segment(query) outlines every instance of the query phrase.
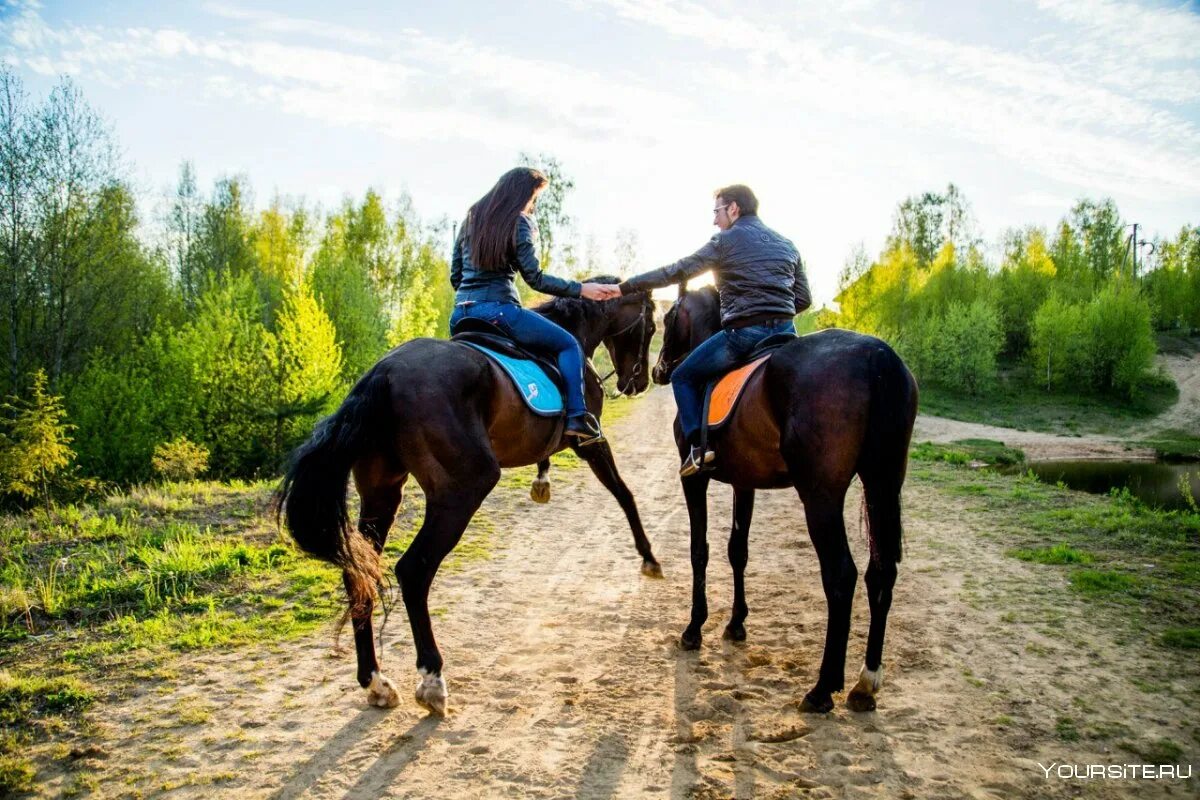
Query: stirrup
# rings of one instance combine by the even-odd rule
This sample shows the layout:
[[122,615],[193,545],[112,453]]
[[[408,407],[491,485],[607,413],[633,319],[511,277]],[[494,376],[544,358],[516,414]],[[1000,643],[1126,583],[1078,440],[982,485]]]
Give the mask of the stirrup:
[[706,471],[712,469],[711,465],[715,458],[715,452],[710,450],[703,450],[698,446],[692,446],[689,453],[684,459],[679,472],[681,477],[688,477],[702,471]]
[[573,440],[571,444],[576,447],[583,447],[605,441],[605,437],[600,429],[598,421],[592,414],[586,412],[582,415],[586,430],[572,430],[564,424],[563,437]]

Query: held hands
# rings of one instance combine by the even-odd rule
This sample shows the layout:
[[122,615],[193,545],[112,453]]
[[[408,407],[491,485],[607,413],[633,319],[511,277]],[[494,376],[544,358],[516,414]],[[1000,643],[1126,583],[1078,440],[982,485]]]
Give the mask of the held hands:
[[582,283],[580,294],[583,298],[595,301],[600,301],[618,298],[622,295],[621,291],[616,284]]

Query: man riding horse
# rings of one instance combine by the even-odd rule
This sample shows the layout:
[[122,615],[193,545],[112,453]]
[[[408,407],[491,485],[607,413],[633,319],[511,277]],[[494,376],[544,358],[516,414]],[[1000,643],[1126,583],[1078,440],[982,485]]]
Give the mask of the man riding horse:
[[700,431],[706,385],[745,359],[761,341],[775,334],[795,333],[793,317],[811,305],[810,293],[801,257],[792,242],[765,225],[758,216],[758,199],[748,186],[736,184],[715,191],[714,223],[720,230],[700,250],[672,264],[625,280],[618,288],[622,294],[648,291],[682,281],[710,269],[714,272],[720,297],[722,329],[695,348],[675,370],[671,380],[682,430],[690,449],[680,468],[680,475],[686,477],[711,467],[715,452],[701,448]]

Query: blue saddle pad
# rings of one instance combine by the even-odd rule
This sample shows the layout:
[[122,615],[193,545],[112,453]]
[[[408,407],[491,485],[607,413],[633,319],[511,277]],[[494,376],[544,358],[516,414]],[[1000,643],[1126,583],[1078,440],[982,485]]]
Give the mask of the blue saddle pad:
[[558,388],[540,367],[532,361],[514,358],[488,349],[473,342],[461,342],[483,353],[499,365],[508,375],[532,412],[544,416],[557,416],[563,413],[564,405],[562,396]]

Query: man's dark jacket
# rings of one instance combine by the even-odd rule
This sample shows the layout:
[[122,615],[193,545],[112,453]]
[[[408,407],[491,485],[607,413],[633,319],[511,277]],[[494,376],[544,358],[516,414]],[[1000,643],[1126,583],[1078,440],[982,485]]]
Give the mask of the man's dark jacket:
[[719,292],[723,327],[740,327],[778,318],[789,318],[811,306],[810,292],[801,257],[792,242],[769,228],[756,215],[740,216],[728,230],[718,232],[697,252],[672,264],[626,280],[620,286],[624,294],[664,287],[712,269]]
[[515,246],[505,267],[499,270],[487,270],[478,267],[472,262],[470,240],[464,224],[454,246],[451,269],[451,283],[456,292],[455,302],[510,302],[520,305],[520,300],[515,283],[515,276],[518,271],[530,287],[536,291],[556,296],[579,297],[581,285],[578,281],[568,280],[542,272],[537,256],[538,231],[535,220],[523,214],[518,218],[515,236]]

